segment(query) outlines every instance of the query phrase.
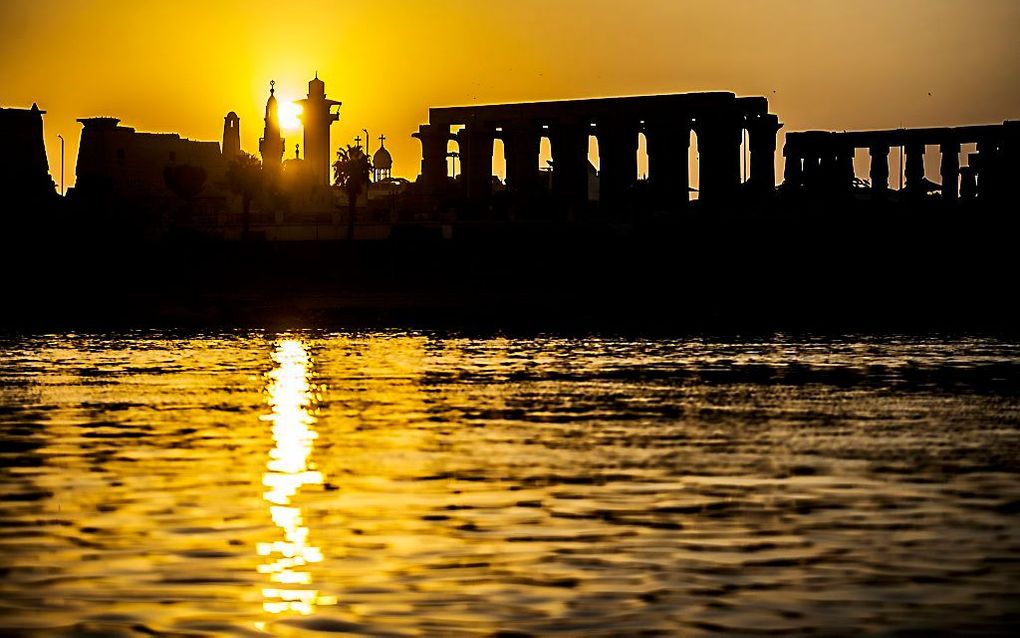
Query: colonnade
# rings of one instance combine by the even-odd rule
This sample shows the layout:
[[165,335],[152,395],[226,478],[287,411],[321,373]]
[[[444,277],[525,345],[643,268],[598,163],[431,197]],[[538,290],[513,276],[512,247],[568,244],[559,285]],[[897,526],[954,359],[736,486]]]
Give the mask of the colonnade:
[[[430,122],[413,135],[421,142],[423,151],[421,178],[426,188],[438,193],[448,182],[447,147],[450,140],[458,141],[463,194],[469,202],[484,203],[491,195],[494,139],[502,139],[506,160],[506,186],[511,193],[526,200],[540,185],[539,152],[542,137],[549,138],[553,165],[552,188],[555,201],[567,210],[575,210],[587,204],[589,137],[593,135],[598,139],[600,204],[613,211],[624,208],[632,186],[637,180],[638,135],[643,132],[647,141],[649,188],[657,206],[664,209],[683,207],[689,200],[688,157],[691,131],[697,136],[699,153],[700,201],[711,203],[728,202],[741,188],[741,142],[746,129],[750,152],[749,189],[765,197],[775,189],[774,159],[779,118],[769,113],[766,98],[738,98],[731,93],[704,93],[430,109]],[[451,126],[463,126],[454,134]]]
[[[847,132],[810,131],[788,134],[784,151],[785,161],[784,186],[833,193],[852,191],[855,179],[854,158],[857,149],[867,149],[870,156],[869,180],[871,193],[876,198],[886,197],[890,189],[890,149],[901,148],[904,156],[903,178],[905,195],[921,197],[928,191],[929,185],[925,177],[925,146],[937,145],[941,155],[940,174],[942,199],[953,202],[962,197],[994,198],[1002,194],[1005,175],[1020,176],[1020,122],[1011,121],[996,125]],[[976,144],[976,153],[968,155],[966,167],[959,164],[962,144]]]

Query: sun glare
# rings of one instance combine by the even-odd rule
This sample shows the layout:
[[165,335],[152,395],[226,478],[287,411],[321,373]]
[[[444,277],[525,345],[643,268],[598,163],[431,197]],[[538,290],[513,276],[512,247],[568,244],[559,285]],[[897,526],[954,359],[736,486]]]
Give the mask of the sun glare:
[[281,128],[285,130],[295,130],[301,128],[301,123],[300,116],[302,112],[302,107],[294,102],[281,100],[279,103],[279,119]]
[[304,520],[302,508],[295,502],[302,487],[323,484],[323,474],[315,469],[311,457],[317,435],[313,413],[316,389],[309,381],[311,362],[308,352],[299,340],[289,339],[280,342],[272,358],[278,365],[269,375],[268,400],[273,412],[261,419],[272,423],[272,435],[276,446],[270,452],[263,477],[264,495],[272,521],[283,533],[271,542],[258,542],[257,553],[266,560],[258,566],[258,572],[269,576],[270,585],[263,588],[263,609],[272,614],[294,611],[309,616],[319,605],[336,605],[335,597],[322,595],[312,584],[312,575],[308,567],[323,560],[322,551],[309,540],[310,531]]

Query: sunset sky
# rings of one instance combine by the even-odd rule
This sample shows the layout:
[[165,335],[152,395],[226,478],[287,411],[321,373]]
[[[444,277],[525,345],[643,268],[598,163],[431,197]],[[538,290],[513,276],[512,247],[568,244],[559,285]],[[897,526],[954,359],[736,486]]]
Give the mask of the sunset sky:
[[[815,128],[845,129],[997,122],[1020,117],[1020,8],[1018,0],[775,0],[653,0],[486,0],[393,0],[389,2],[181,0],[160,3],[131,0],[0,0],[4,37],[0,43],[0,107],[27,107],[36,102],[46,111],[45,130],[52,174],[59,180],[59,133],[67,139],[67,176],[72,183],[80,117],[110,115],[141,131],[171,131],[196,140],[220,140],[224,115],[233,109],[240,115],[243,149],[256,153],[269,81],[275,78],[281,99],[303,98],[309,80],[318,70],[330,97],[344,102],[332,139],[334,148],[367,128],[374,138],[385,132],[395,160],[395,174],[412,178],[418,173],[421,146],[408,136],[427,118],[428,106],[725,89],[743,95],[766,95],[788,130]],[[286,131],[289,157],[300,131]]]

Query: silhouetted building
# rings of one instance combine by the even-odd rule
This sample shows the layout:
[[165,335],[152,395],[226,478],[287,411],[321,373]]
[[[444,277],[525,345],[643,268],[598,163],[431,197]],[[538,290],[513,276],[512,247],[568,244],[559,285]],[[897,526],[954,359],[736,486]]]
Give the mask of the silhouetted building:
[[173,133],[141,133],[130,127],[119,126],[119,119],[110,116],[78,119],[83,126],[77,161],[75,195],[87,198],[97,198],[129,205],[136,205],[139,210],[159,210],[175,197],[167,185],[164,176],[165,168],[173,166],[191,166],[205,171],[207,186],[223,178],[226,163],[217,142],[192,141]]
[[20,200],[33,200],[56,195],[56,187],[50,174],[44,144],[42,115],[46,113],[33,104],[31,109],[0,108],[0,138],[4,147],[0,153],[0,182],[5,196]]
[[263,135],[259,142],[259,149],[264,168],[271,171],[279,170],[285,150],[285,141],[281,134],[277,99],[275,95],[275,81],[271,81],[270,96],[267,101],[265,112],[265,123]]
[[318,79],[317,75],[309,82],[307,99],[297,101],[302,107],[301,119],[304,131],[304,163],[313,183],[328,186],[331,182],[331,162],[330,125],[339,120],[339,113],[332,112],[332,106],[340,106],[342,102],[327,100],[323,81]]
[[284,160],[282,165],[285,185],[292,190],[309,185],[305,169],[305,162],[300,156],[300,144],[295,144],[293,157]]
[[[587,206],[589,174],[587,159],[590,135],[597,137],[600,157],[599,196],[601,206],[615,213],[625,208],[628,194],[637,181],[637,154],[640,132],[646,135],[649,166],[648,184],[655,207],[666,209],[680,207],[687,203],[689,143],[692,130],[697,137],[699,153],[700,201],[712,204],[728,202],[741,191],[741,143],[744,130],[748,131],[751,162],[748,190],[764,198],[775,192],[774,158],[779,124],[777,115],[769,114],[765,97],[736,97],[733,93],[715,92],[440,108],[429,109],[429,122],[413,135],[423,144],[422,179],[426,191],[443,191],[448,180],[447,145],[452,139],[458,143],[461,165],[462,196],[472,205],[484,204],[491,195],[491,169],[494,139],[503,140],[507,166],[507,188],[515,198],[527,201],[540,181],[538,158],[541,138],[549,138],[553,160],[552,191],[559,208],[572,212]],[[451,126],[464,125],[458,133],[451,133]]]
[[[868,149],[871,161],[869,173],[871,196],[877,200],[887,197],[890,187],[889,157],[892,148],[902,148],[905,155],[903,196],[917,200],[932,191],[940,191],[943,201],[956,201],[959,197],[989,200],[998,198],[1005,192],[1004,169],[1007,165],[1018,169],[1016,157],[1020,147],[1017,133],[1020,121],[991,125],[842,132],[810,131],[789,133],[786,138],[784,188],[832,195],[849,193],[855,184],[854,158],[856,149]],[[941,185],[925,179],[925,146],[938,146],[941,156],[940,174]],[[976,144],[977,154],[968,154],[968,166],[960,167],[960,157],[962,144]],[[967,168],[961,183],[961,168]]]
[[390,153],[385,147],[385,135],[379,137],[380,143],[380,147],[373,156],[373,163],[374,181],[378,182],[392,177],[392,167],[393,161]]
[[241,149],[239,127],[239,118],[235,112],[231,111],[224,117],[224,126],[222,146],[222,154],[226,160],[230,160],[241,154]]

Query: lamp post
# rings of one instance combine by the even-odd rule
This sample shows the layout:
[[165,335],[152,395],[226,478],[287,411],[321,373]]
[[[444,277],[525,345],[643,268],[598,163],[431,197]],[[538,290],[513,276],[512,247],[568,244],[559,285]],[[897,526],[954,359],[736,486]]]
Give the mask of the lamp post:
[[63,136],[58,134],[61,144],[61,196],[63,196],[65,191],[64,186],[64,172],[65,142]]
[[368,129],[363,129],[366,135],[365,138],[365,142],[366,146],[365,151],[367,157],[370,153],[370,142],[371,138]]

